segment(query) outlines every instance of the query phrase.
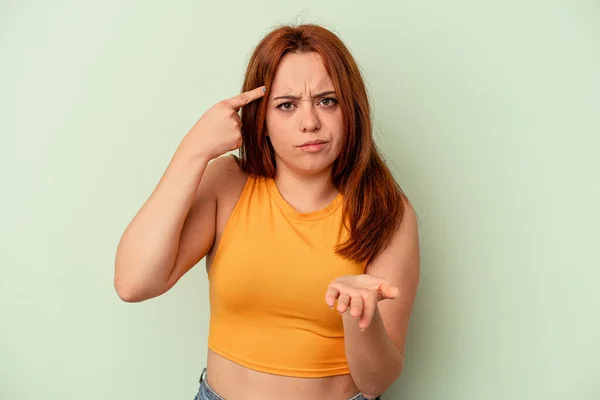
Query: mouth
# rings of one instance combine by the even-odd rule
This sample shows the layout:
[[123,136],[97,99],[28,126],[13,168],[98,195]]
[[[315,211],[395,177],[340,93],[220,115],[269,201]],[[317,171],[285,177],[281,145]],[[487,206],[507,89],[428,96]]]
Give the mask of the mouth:
[[319,145],[323,145],[329,142],[325,141],[326,140],[313,140],[311,141],[305,142],[305,143],[299,146],[300,147],[314,146]]
[[297,147],[301,150],[301,151],[311,153],[316,153],[322,150],[329,142],[324,140],[312,140],[307,142]]

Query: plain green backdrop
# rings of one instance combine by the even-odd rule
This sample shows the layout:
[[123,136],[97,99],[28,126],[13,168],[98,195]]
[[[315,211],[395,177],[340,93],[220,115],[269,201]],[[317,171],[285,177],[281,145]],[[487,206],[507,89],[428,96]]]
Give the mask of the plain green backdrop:
[[384,399],[425,400],[600,400],[600,252],[598,248],[600,213],[600,1],[320,1],[171,1],[36,1],[0,1],[0,190],[0,399],[115,400],[193,399],[206,354],[208,305],[203,261],[165,295],[140,304],[127,304],[119,300],[112,286],[114,255],[121,233],[157,183],[179,141],[209,106],[239,92],[248,56],[260,38],[280,23],[318,22],[339,34],[359,61],[372,97],[378,140],[396,176],[419,212],[422,249],[422,278],[408,338],[405,371]]

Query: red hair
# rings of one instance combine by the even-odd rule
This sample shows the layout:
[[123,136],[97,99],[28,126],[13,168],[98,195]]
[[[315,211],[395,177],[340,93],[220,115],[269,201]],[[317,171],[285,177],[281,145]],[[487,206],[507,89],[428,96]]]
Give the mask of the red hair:
[[[260,41],[249,60],[242,91],[247,91],[260,86],[267,86],[264,99],[268,98],[271,85],[279,62],[285,54],[315,52],[319,54],[334,85],[342,112],[345,138],[340,155],[333,164],[332,182],[344,197],[343,212],[351,237],[336,250],[340,255],[358,262],[369,262],[389,244],[402,219],[405,208],[405,197],[376,147],[372,135],[371,112],[366,88],[359,69],[349,50],[335,34],[320,26],[309,24],[295,27],[285,26],[275,29]],[[274,149],[264,134],[265,128],[266,102],[260,99],[242,107],[242,131],[243,143],[240,149],[240,166],[244,172],[274,179],[276,170]]]

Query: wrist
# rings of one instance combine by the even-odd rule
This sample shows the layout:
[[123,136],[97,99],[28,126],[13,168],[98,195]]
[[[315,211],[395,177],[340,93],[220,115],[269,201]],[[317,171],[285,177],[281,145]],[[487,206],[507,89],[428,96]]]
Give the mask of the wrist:
[[[167,170],[166,175],[173,176],[177,176],[178,180],[185,176],[195,180],[201,178],[210,161],[210,158],[198,153],[193,154],[180,150],[176,151]],[[183,178],[187,180],[189,178]]]
[[191,149],[190,146],[185,146],[183,141],[176,151],[173,158],[181,163],[192,164],[200,166],[201,165],[206,166],[214,157],[209,152],[202,149]]

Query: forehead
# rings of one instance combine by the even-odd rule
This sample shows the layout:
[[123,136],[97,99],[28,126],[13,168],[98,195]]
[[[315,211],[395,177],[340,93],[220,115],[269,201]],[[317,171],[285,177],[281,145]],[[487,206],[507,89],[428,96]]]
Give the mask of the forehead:
[[312,52],[303,54],[293,53],[287,53],[281,60],[277,68],[272,85],[271,93],[278,92],[289,91],[297,93],[304,93],[308,91],[312,92],[327,89],[333,89],[333,83],[325,67],[319,54]]

